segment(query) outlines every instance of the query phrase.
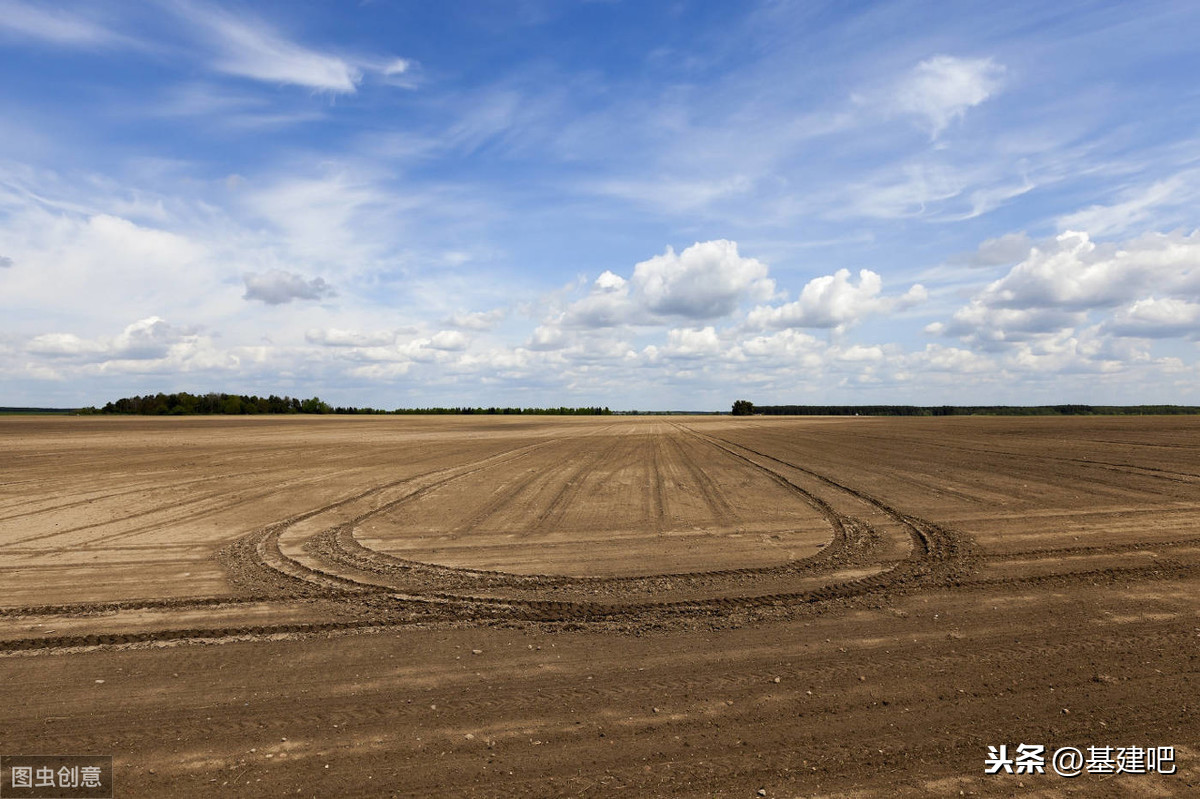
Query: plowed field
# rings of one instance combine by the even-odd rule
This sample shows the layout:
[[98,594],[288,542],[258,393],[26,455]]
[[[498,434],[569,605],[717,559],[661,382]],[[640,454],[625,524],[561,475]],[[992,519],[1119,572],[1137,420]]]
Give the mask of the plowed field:
[[[1200,786],[1200,419],[1188,417],[947,419],[662,417],[636,418],[363,417],[182,419],[9,417],[0,428],[0,754],[112,754],[119,796],[878,796],[1198,796]],[[1045,773],[984,773],[989,746],[1045,745]],[[1090,761],[1077,778],[1054,774],[1049,755],[1076,746]],[[1125,758],[1131,747],[1173,747],[1174,760],[1151,770]],[[1119,770],[1088,746],[1123,751]]]

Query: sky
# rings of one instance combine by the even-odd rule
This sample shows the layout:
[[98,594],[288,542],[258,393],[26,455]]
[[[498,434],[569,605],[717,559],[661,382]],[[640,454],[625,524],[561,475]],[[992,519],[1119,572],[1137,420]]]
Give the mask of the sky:
[[1200,404],[1200,3],[752,2],[617,0],[198,2],[191,0],[0,1],[0,406],[78,407],[161,390],[318,396],[333,404],[390,408],[441,405],[601,406],[647,410],[725,410],[738,398],[761,404]]

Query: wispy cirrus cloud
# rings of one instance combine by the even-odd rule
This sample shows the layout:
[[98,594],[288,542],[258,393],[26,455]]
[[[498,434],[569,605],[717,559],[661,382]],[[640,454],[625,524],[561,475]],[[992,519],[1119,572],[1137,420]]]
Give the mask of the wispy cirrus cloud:
[[6,31],[19,36],[55,45],[75,47],[106,47],[135,42],[97,19],[46,3],[28,3],[15,0],[0,0],[0,33]]
[[1174,220],[1195,220],[1191,212],[1200,196],[1200,169],[1187,169],[1147,185],[1134,186],[1120,190],[1112,203],[1095,205],[1063,215],[1056,221],[1060,230],[1086,230],[1094,237],[1105,237],[1122,234],[1131,230],[1144,229],[1148,224],[1162,227]]
[[363,76],[361,70],[344,58],[304,46],[288,39],[264,22],[227,11],[213,5],[178,2],[170,7],[195,26],[211,48],[213,68],[223,73],[270,83],[293,85],[334,93],[354,93]]
[[411,88],[416,85],[417,62],[409,58],[332,51],[305,45],[288,37],[266,21],[241,12],[235,13],[216,5],[177,0],[169,7],[193,25],[208,49],[210,68],[225,74],[278,85],[292,85],[332,94],[355,94],[367,73],[372,73],[389,85]]

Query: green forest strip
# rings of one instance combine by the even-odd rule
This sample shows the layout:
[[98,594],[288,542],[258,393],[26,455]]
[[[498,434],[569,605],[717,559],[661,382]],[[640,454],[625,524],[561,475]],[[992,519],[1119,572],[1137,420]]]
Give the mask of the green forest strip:
[[1200,406],[1160,405],[1114,406],[1073,404],[1030,406],[963,406],[861,405],[781,405],[759,406],[740,399],[734,406],[732,415],[803,416],[915,416],[923,417],[988,415],[993,416],[1083,416],[1106,415],[1200,415]]
[[582,416],[607,415],[612,412],[607,408],[593,407],[522,408],[516,407],[436,407],[407,409],[403,408],[389,411],[367,407],[334,407],[316,397],[304,399],[272,395],[265,397],[216,393],[197,395],[181,392],[179,393],[126,397],[108,403],[101,408],[89,407],[73,412],[83,414],[149,415],[265,415],[320,414],[375,415],[381,414],[420,415],[563,415]]

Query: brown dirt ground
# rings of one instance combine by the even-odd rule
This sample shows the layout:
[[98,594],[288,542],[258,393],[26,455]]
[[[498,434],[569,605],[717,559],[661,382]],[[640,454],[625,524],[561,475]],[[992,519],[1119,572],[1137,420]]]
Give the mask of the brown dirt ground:
[[[474,418],[400,417],[180,419],[7,417],[0,419],[0,748],[4,754],[113,754],[119,796],[995,796],[1199,796],[1200,765],[1200,418]],[[988,745],[1175,746],[1177,774],[984,775]]]

